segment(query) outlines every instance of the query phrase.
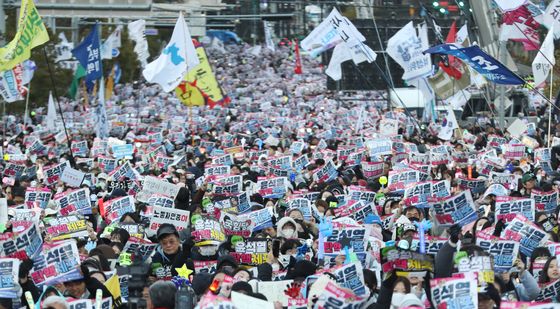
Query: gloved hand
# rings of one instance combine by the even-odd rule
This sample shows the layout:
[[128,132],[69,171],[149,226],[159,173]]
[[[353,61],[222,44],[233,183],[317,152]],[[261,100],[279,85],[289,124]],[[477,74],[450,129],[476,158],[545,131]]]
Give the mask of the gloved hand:
[[21,279],[26,279],[28,276],[31,269],[33,268],[34,264],[33,260],[29,259],[23,260],[20,264],[18,277]]
[[450,241],[455,244],[459,241],[459,237],[462,230],[461,226],[457,224],[455,224],[449,228]]
[[500,236],[500,235],[502,231],[505,226],[505,221],[502,219],[500,219],[496,224],[493,235],[497,237]]

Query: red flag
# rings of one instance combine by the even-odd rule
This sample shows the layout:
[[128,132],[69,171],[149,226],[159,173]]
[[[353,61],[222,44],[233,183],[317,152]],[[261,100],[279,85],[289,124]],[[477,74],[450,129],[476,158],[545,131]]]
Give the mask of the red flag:
[[[452,56],[448,56],[448,67],[443,62],[439,61],[439,66],[445,73],[454,78],[458,80],[462,77],[462,72],[457,68],[461,66],[461,62],[457,58]],[[453,21],[450,29],[446,39],[446,43],[450,44],[454,44],[456,41],[456,36],[457,32],[456,21]]]
[[299,45],[297,39],[295,41],[295,52],[296,64],[294,72],[296,74],[302,74],[302,67],[300,53],[299,49]]

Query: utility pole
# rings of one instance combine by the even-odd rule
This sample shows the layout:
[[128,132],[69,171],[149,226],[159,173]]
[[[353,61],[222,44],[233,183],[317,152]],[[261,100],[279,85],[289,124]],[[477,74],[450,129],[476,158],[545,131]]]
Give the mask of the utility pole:
[[[505,128],[505,92],[506,86],[501,84],[500,89],[499,110],[498,109],[499,117],[499,123],[500,129],[503,133],[504,132]],[[499,43],[500,61],[504,64],[507,60],[507,51],[506,46],[507,42],[505,41],[500,41]]]
[[7,38],[6,37],[6,17],[4,9],[4,0],[0,0],[0,44],[1,46],[5,46]]

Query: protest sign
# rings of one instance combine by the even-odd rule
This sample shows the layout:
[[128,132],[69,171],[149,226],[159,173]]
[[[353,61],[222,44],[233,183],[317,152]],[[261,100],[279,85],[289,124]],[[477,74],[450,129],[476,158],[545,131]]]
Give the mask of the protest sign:
[[150,236],[155,235],[157,231],[161,224],[168,223],[174,225],[177,230],[180,231],[188,228],[190,221],[190,215],[189,211],[182,210],[178,209],[155,206],[154,205],[153,210],[152,218],[151,216],[150,221],[149,227],[146,232]]
[[443,278],[431,279],[430,282],[432,299],[439,309],[441,305],[447,308],[455,308],[474,309],[478,307],[478,295],[476,278],[471,274],[460,274],[450,278]]
[[70,167],[66,167],[63,172],[60,178],[62,182],[66,183],[68,186],[73,187],[79,187],[82,183],[83,180],[86,174],[78,170],[76,170]]
[[300,171],[307,167],[310,163],[308,158],[306,155],[302,155],[294,160],[293,163],[293,167],[296,171]]
[[127,178],[130,180],[134,180],[139,179],[139,174],[137,170],[132,167],[130,162],[126,161],[125,163],[119,166],[108,175],[112,177],[114,181],[121,181],[125,178]]
[[458,224],[463,226],[476,220],[477,216],[476,212],[473,207],[474,203],[470,191],[464,191],[459,194],[448,198],[440,199],[436,199],[432,206],[435,214],[435,219],[442,225],[447,225]]
[[366,248],[366,229],[361,226],[348,226],[341,224],[335,222],[333,232],[330,236],[324,238],[324,254],[345,254],[344,247],[347,247],[355,253],[364,252]]
[[358,223],[363,223],[366,217],[371,214],[375,215],[377,212],[375,207],[373,203],[369,203],[364,206],[353,210],[350,216],[353,219]]
[[242,190],[242,183],[228,183],[230,184],[218,182],[216,183],[211,183],[212,193],[214,195],[218,195],[233,196],[239,194]]
[[243,293],[232,291],[231,294],[231,300],[233,304],[236,308],[257,309],[274,309],[274,304],[271,302],[263,300],[253,297],[247,295]]
[[140,239],[144,238],[145,230],[144,226],[140,224],[132,223],[130,223],[120,222],[117,227],[126,230],[132,238],[133,237],[140,238]]
[[97,158],[99,167],[104,173],[110,173],[116,168],[117,164],[117,160],[112,158],[104,157],[101,156]]
[[525,153],[525,145],[523,144],[504,144],[506,145],[502,145],[504,152],[504,158],[512,160],[519,160],[524,157]]
[[328,282],[325,288],[315,303],[315,307],[319,309],[336,308],[360,308],[364,300],[352,293],[346,289],[341,288],[332,282]]
[[[439,251],[444,244],[448,241],[448,239],[444,237],[438,237],[426,235],[424,238],[425,244],[425,250],[426,254],[435,256]],[[420,246],[418,246],[418,250],[420,250]]]
[[11,163],[7,163],[3,172],[4,177],[11,177],[17,179],[22,176],[26,168],[26,166],[10,162]]
[[478,281],[479,286],[482,286],[484,284],[493,284],[495,279],[494,276],[493,262],[492,261],[493,257],[489,256],[465,256],[458,259],[457,264],[457,268],[459,273],[474,273]]
[[256,292],[265,295],[265,296],[269,302],[281,302],[283,307],[288,305],[288,297],[284,291],[289,287],[293,280],[283,280],[281,281],[258,281],[256,285]]
[[508,271],[514,266],[515,258],[519,250],[519,243],[511,240],[493,239],[481,235],[476,238],[476,245],[480,246],[484,251],[488,253],[493,257],[494,265],[494,270],[497,272],[504,272]]
[[87,157],[87,155],[89,151],[87,143],[87,141],[81,141],[79,142],[75,141],[71,143],[71,147],[73,155],[77,157]]
[[531,222],[524,216],[518,215],[505,227],[501,234],[501,237],[508,240],[513,240],[520,243],[520,252],[528,256],[530,256],[533,250],[538,247],[544,245],[549,238],[549,235],[543,231],[537,226]]
[[288,204],[287,212],[288,212],[293,209],[295,209],[299,210],[302,214],[305,221],[310,221],[312,217],[311,202],[310,200],[303,198],[293,198],[295,199],[291,199],[287,202]]
[[48,235],[54,240],[58,240],[71,238],[88,236],[87,227],[86,221],[82,219],[80,220],[76,220],[68,219],[68,217],[60,217],[55,221],[49,221],[49,226],[46,230]]
[[519,214],[524,216],[531,221],[534,221],[535,215],[535,201],[531,198],[527,198],[501,197],[497,197],[495,207],[495,218],[496,222],[502,218],[505,222],[510,222]]
[[237,263],[245,265],[249,265],[254,266],[262,264],[266,262],[268,254],[271,249],[272,243],[271,239],[261,238],[247,238],[243,240],[236,242],[234,249],[236,251],[230,253]]
[[273,211],[271,207],[266,207],[266,208],[246,213],[239,215],[237,219],[246,221],[250,220],[254,223],[253,232],[261,230],[265,228],[273,226],[272,219],[273,215]]
[[44,209],[48,204],[50,200],[52,195],[51,191],[47,188],[34,188],[30,187],[26,189],[25,196],[25,204],[31,208],[37,206]]
[[356,186],[349,186],[348,189],[347,199],[356,201],[373,202],[375,199],[376,192],[370,190],[364,187]]
[[341,287],[354,291],[352,292],[358,296],[362,296],[366,295],[366,287],[364,281],[362,264],[355,262],[340,266],[329,271],[332,274],[336,277],[336,283]]
[[48,167],[45,167],[43,170],[45,184],[50,186],[57,182],[60,178],[65,168],[70,167],[69,163],[70,162],[66,161],[64,163],[60,163],[60,164]]
[[237,207],[237,212],[241,214],[246,212],[250,210],[251,206],[249,193],[247,192],[243,192],[231,198],[230,199],[232,206]]
[[40,251],[43,244],[43,241],[36,225],[32,224],[27,228],[24,231],[15,233],[5,232],[0,235],[0,257],[13,257],[23,260],[27,258],[34,258]]
[[157,243],[153,243],[150,241],[134,237],[130,237],[124,246],[119,259],[119,263],[122,265],[128,265],[128,257],[130,257],[132,262],[136,258],[141,258],[142,261],[144,261],[151,256],[158,245]]
[[560,292],[560,280],[556,280],[546,285],[541,287],[540,292],[536,298],[535,301],[540,302],[547,302],[556,301],[557,298]]
[[470,190],[472,194],[477,194],[482,193],[485,191],[486,187],[486,180],[484,179],[469,179],[462,177],[458,177],[457,180],[460,189],[466,190],[468,189]]
[[175,204],[173,199],[167,197],[162,195],[156,194],[157,195],[153,195],[148,199],[147,204],[151,206],[154,206],[168,208],[173,208]]
[[361,163],[362,169],[364,176],[365,177],[369,180],[379,177],[383,175],[384,167],[384,162],[380,161],[382,162],[363,162]]
[[205,177],[215,176],[222,175],[226,175],[230,174],[231,170],[231,167],[227,165],[217,165],[215,166],[209,166],[205,167]]
[[18,298],[18,293],[19,272],[20,260],[13,258],[0,258],[0,298]]
[[381,136],[388,137],[394,136],[398,135],[399,121],[394,119],[389,119],[385,118],[387,119],[382,119],[379,123],[379,132]]
[[510,190],[514,190],[518,187],[515,183],[516,179],[515,175],[508,173],[503,173],[491,172],[490,175],[490,179],[491,183],[495,184],[499,184],[503,185],[506,189]]
[[421,172],[414,170],[407,170],[397,171],[391,170],[393,171],[389,171],[388,182],[388,189],[392,191],[401,191],[405,189],[407,185],[415,183],[421,181],[421,175],[420,177]]
[[527,131],[527,125],[524,121],[520,119],[517,119],[511,123],[507,129],[507,130],[513,137],[517,137],[517,138],[521,137],[521,135]]
[[131,196],[127,196],[123,197],[117,198],[104,202],[104,210],[105,220],[112,223],[118,220],[126,213],[130,212],[134,212],[135,210],[134,198]]
[[79,270],[80,257],[75,240],[68,240],[52,246],[45,246],[42,251],[42,254],[38,256],[34,261],[34,265],[33,270],[30,275],[34,283],[39,286],[50,285],[80,279],[82,276]]
[[405,189],[404,197],[404,201],[407,205],[422,206],[426,205],[430,197],[432,197],[432,182],[419,182],[417,183],[408,184]]
[[198,274],[203,273],[207,273],[214,274],[217,268],[217,260],[213,260],[215,261],[192,261],[194,262],[195,272]]
[[152,176],[145,176],[143,183],[142,190],[138,193],[136,198],[141,201],[146,201],[154,194],[159,194],[175,199],[179,191],[180,187],[176,185],[157,178]]
[[77,212],[83,215],[87,215],[92,214],[92,208],[90,200],[90,192],[88,188],[81,189],[75,190],[69,192],[65,192],[54,195],[54,201],[59,209],[62,216],[65,216],[71,213]]
[[[94,299],[71,299],[68,303],[68,309],[99,309],[97,308],[96,307],[96,300]],[[112,300],[113,299],[109,297],[101,299],[101,309],[109,309],[113,308]]]
[[233,157],[233,155],[231,154],[227,154],[214,158],[212,158],[212,165],[226,165],[230,166],[234,164]]
[[127,157],[132,157],[134,150],[134,145],[130,144],[127,144],[123,145],[113,145],[111,149],[112,149],[113,157],[116,159],[121,159]]
[[390,139],[384,138],[383,139],[371,140],[366,141],[365,145],[366,147],[369,151],[369,155],[372,157],[379,157],[383,155],[391,155],[393,151],[392,147],[392,143],[393,143]]
[[12,209],[10,210],[12,217],[11,216],[12,227],[13,232],[21,232],[26,229],[30,227],[31,225],[39,223],[41,215],[41,209],[35,208],[33,209]]
[[313,174],[313,180],[318,183],[321,183],[328,182],[336,178],[338,175],[337,169],[334,163],[330,160],[324,165],[324,166],[316,170]]
[[288,181],[286,177],[276,177],[272,178],[259,179],[257,182],[257,189],[259,194],[265,198],[279,198],[283,196],[287,191],[288,185]]
[[235,235],[245,237],[249,237],[254,229],[256,223],[252,220],[241,217],[231,214],[225,212],[221,212],[220,221],[222,223],[224,231],[226,235]]
[[536,210],[539,211],[543,211],[548,213],[556,211],[556,208],[558,204],[558,199],[559,195],[558,191],[552,191],[546,192],[535,190],[531,190],[531,199],[534,201]]
[[206,216],[202,216],[193,223],[191,235],[195,243],[205,243],[214,244],[218,245],[226,240],[226,236],[220,223],[220,222],[213,218]]

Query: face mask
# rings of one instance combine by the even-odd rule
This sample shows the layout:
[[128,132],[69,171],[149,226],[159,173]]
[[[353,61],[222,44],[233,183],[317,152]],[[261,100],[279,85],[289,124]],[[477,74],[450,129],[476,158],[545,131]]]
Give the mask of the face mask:
[[293,229],[284,229],[282,230],[284,235],[288,237],[292,237],[294,234],[295,230]]
[[63,188],[61,187],[57,187],[57,188],[56,192],[59,193],[63,192]]
[[394,208],[396,209],[392,209],[391,212],[393,214],[397,214],[399,210],[398,208]]
[[210,256],[215,255],[217,251],[217,247],[215,246],[201,246],[200,248],[199,246],[200,252],[200,254],[204,256]]

